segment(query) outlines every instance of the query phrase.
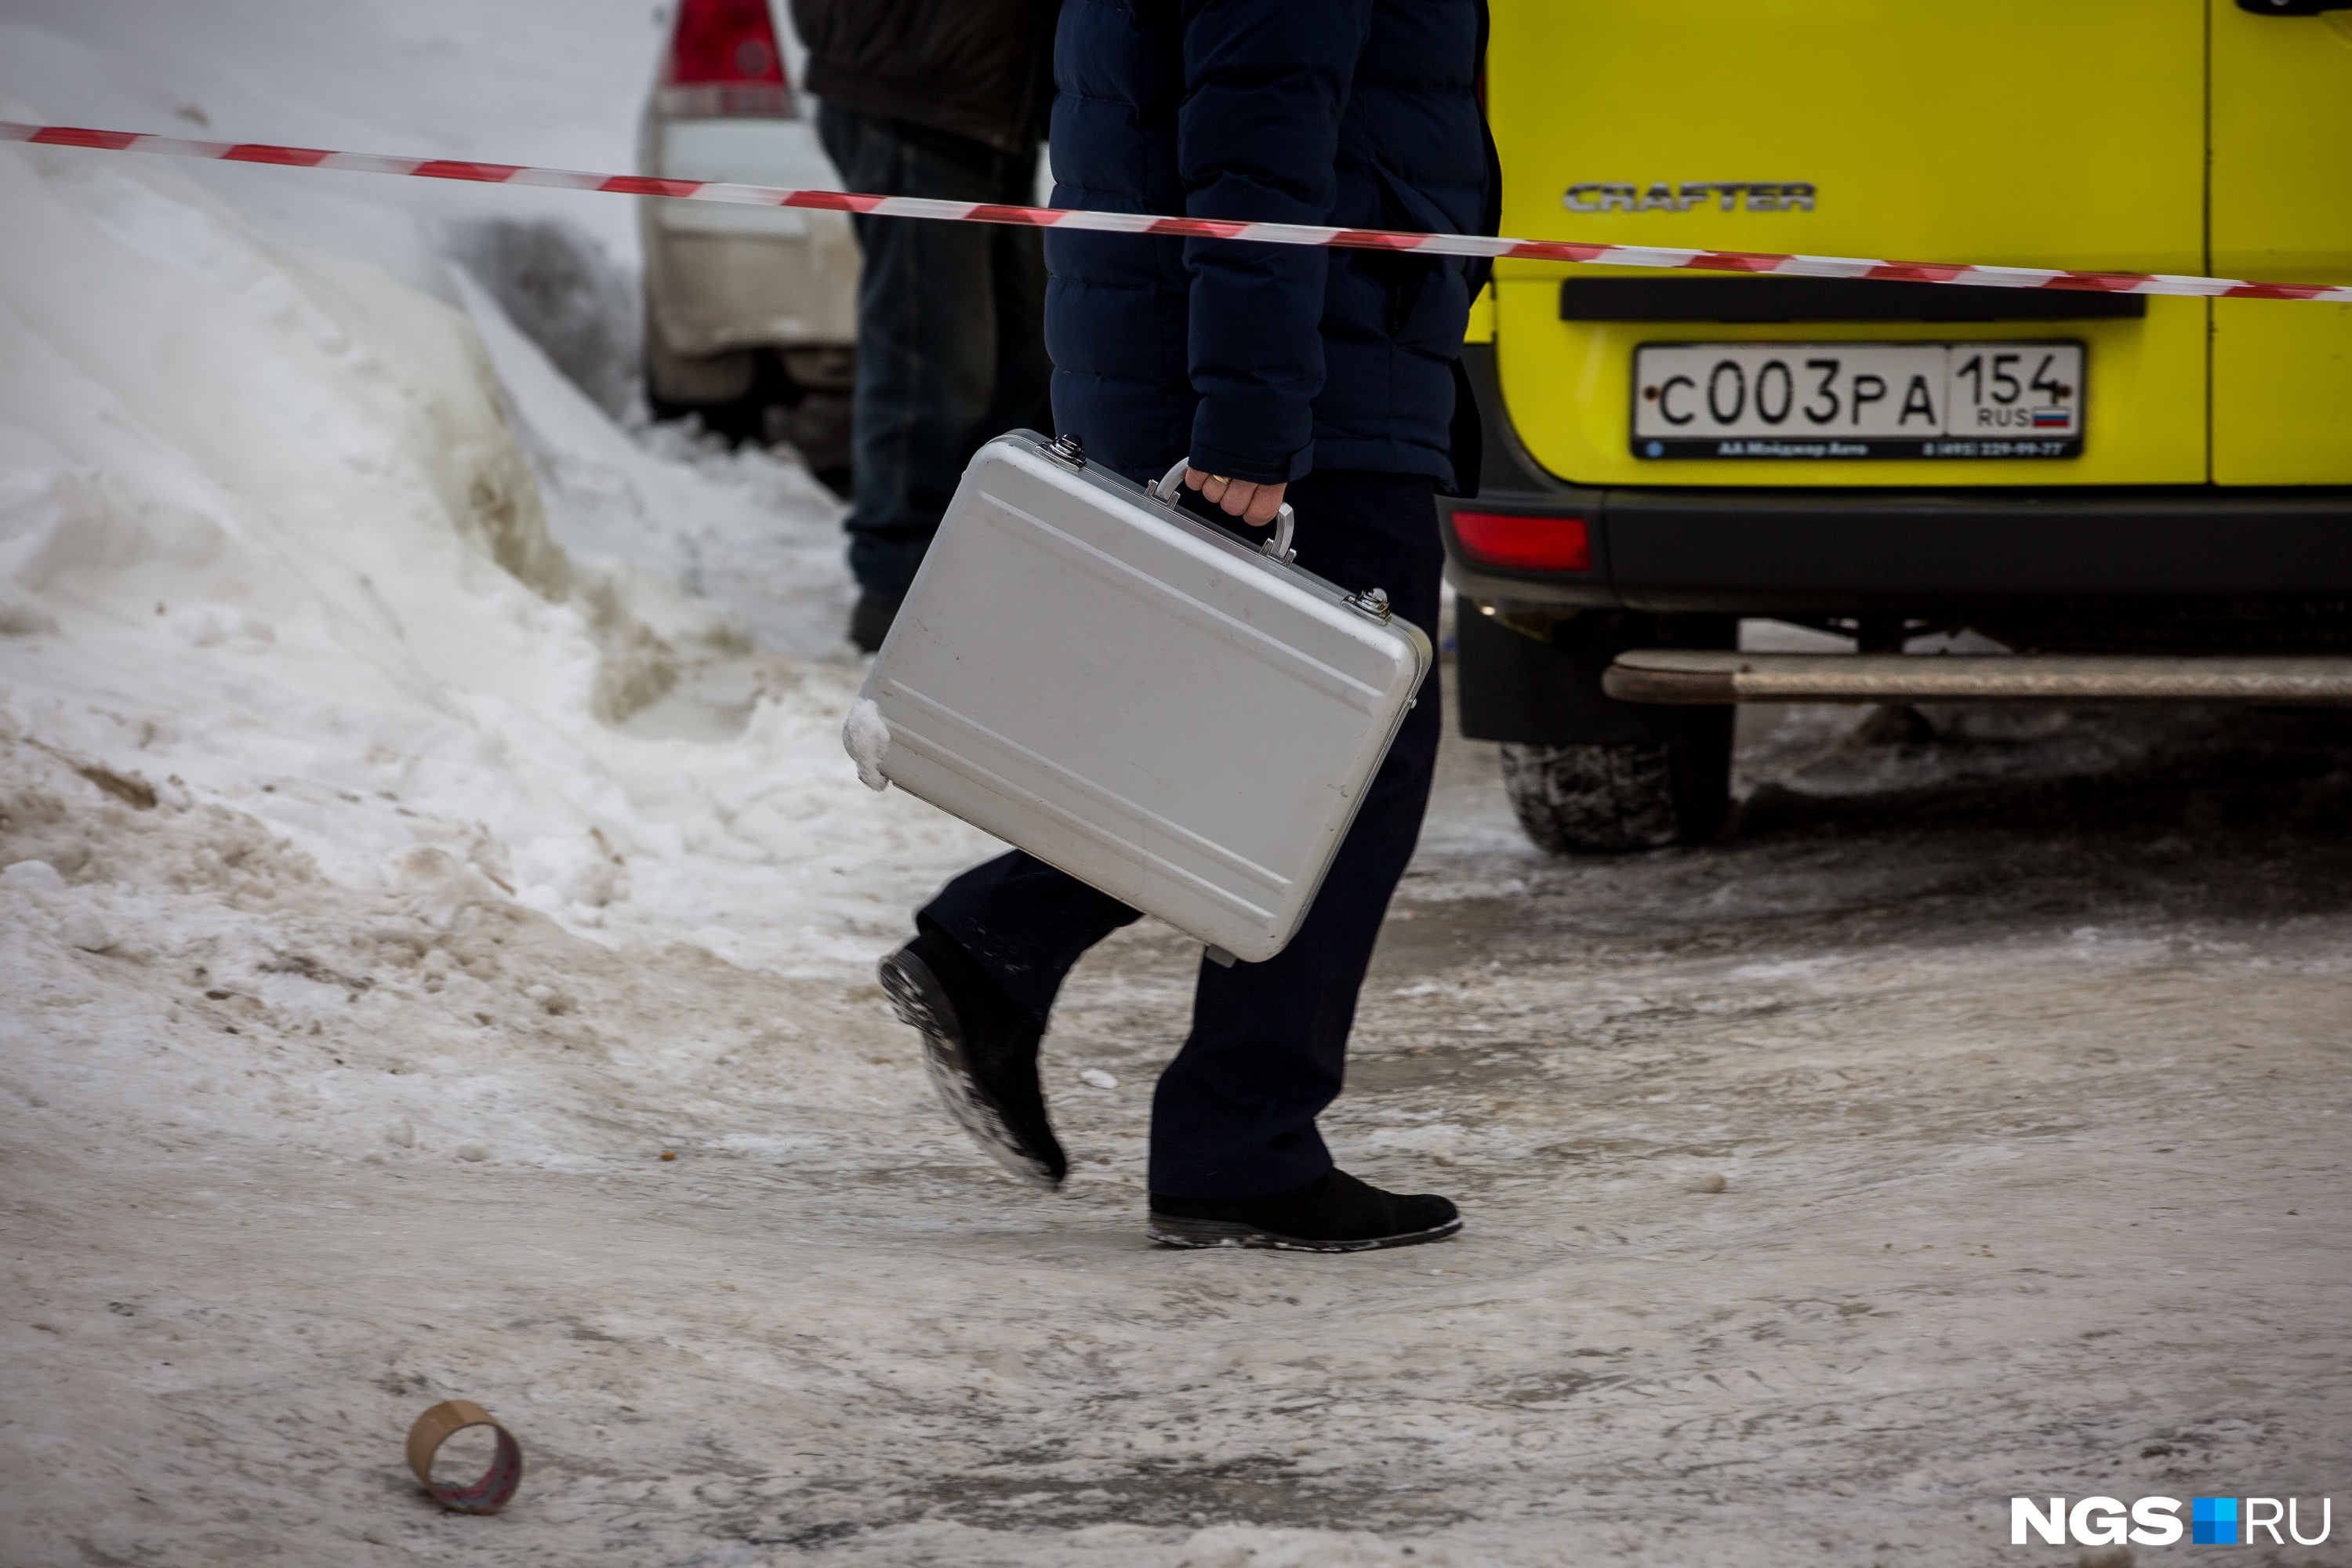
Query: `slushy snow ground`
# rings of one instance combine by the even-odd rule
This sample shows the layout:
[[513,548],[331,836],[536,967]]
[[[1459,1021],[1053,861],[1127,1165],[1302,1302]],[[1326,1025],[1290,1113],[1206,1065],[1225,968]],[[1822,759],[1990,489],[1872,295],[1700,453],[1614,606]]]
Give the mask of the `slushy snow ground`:
[[[618,423],[503,314],[467,226],[513,217],[572,225],[625,277],[625,202],[0,147],[0,1562],[32,1565],[971,1563],[1340,1568],[1369,1564],[1980,1563],[2005,1552],[2010,1495],[2324,1495],[2352,1458],[2340,1384],[2352,1276],[2341,1238],[2352,749],[2323,722],[1934,713],[1934,736],[1873,742],[1838,710],[1756,716],[1741,749],[1746,826],[1732,845],[1621,860],[1548,863],[1517,839],[1480,747],[1450,750],[1435,817],[1382,942],[1333,1136],[1350,1169],[1462,1197],[1472,1228],[1447,1247],[1354,1260],[1153,1253],[1139,1240],[1141,1133],[1151,1073],[1179,1038],[1196,946],[1138,927],[1088,959],[1048,1040],[1048,1088],[1077,1163],[1066,1195],[1038,1200],[1000,1181],[938,1111],[869,975],[924,892],[992,845],[901,795],[864,789],[840,740],[859,670],[839,655],[838,506],[789,460]],[[6,0],[0,105],[6,117],[619,168],[654,42],[645,5]],[[495,1521],[440,1515],[399,1461],[406,1423],[447,1396],[490,1405],[525,1444],[524,1493]]]

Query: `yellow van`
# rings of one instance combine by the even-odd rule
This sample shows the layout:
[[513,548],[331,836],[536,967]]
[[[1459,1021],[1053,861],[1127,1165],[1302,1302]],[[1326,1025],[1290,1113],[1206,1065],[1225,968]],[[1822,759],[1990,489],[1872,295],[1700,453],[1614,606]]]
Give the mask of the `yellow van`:
[[[1532,837],[1552,850],[1648,847],[1710,835],[1726,808],[1731,709],[1617,701],[1601,681],[1627,650],[1730,648],[1739,616],[1770,616],[1853,636],[1862,654],[1899,653],[1908,637],[1967,626],[2021,652],[2111,655],[2343,649],[2352,642],[2352,306],[1650,271],[1505,260],[1478,308],[1464,360],[1486,427],[1479,493],[1441,507],[1456,590],[1464,732],[1502,742],[1513,801]],[[1958,9],[1880,0],[1493,0],[1486,102],[1505,174],[1504,234],[1641,245],[2339,283],[2352,281],[2352,6],[2305,0],[1983,0]]]

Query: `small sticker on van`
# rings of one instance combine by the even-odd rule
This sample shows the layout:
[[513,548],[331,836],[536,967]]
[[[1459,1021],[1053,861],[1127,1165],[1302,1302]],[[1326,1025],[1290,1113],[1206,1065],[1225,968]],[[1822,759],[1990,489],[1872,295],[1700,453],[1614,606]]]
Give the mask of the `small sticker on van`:
[[1592,183],[1571,184],[1563,195],[1563,205],[1576,213],[1690,211],[1714,201],[1722,212],[1738,211],[1743,203],[1748,212],[1789,212],[1815,210],[1817,187],[1811,182],[1713,182]]

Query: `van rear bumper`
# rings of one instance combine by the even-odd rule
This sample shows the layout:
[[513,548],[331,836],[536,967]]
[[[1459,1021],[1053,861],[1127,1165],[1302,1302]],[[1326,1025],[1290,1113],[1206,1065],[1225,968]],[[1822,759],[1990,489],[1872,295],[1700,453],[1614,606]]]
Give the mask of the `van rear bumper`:
[[[2097,620],[2129,620],[2159,605],[2237,618],[2291,603],[2352,628],[2352,487],[2234,489],[2207,486],[2104,489],[1955,486],[1942,489],[1580,487],[1563,483],[1538,468],[1517,437],[1498,395],[1491,345],[1472,344],[1463,355],[1483,424],[1479,498],[1439,500],[1450,580],[1459,593],[1488,605],[1844,616],[1879,614],[1964,620],[1989,608],[2022,609],[2020,600]],[[1456,511],[1583,519],[1590,566],[1574,572],[1496,566],[1466,552],[1453,520]]]
[[[2210,489],[2020,494],[1997,490],[1591,489],[1560,486],[1540,496],[1488,491],[1476,500],[1440,500],[1451,581],[1458,592],[1486,603],[1682,611],[1848,615],[1886,612],[1926,617],[1991,600],[2328,600],[2352,598],[2352,489],[2260,491]],[[1455,510],[1584,519],[1590,542],[1591,569],[1575,573],[1501,567],[1480,562],[1465,550],[1452,521]]]

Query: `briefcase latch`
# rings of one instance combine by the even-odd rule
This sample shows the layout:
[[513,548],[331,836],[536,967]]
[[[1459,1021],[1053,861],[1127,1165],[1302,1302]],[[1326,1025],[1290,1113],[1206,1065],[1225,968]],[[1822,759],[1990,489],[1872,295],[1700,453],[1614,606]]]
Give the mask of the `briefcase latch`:
[[1344,602],[1349,607],[1368,617],[1383,625],[1389,624],[1392,617],[1392,610],[1389,597],[1382,588],[1374,587],[1361,593],[1350,593],[1345,596]]
[[1058,436],[1042,448],[1045,455],[1074,469],[1081,469],[1087,465],[1081,439],[1076,435],[1065,433]]

